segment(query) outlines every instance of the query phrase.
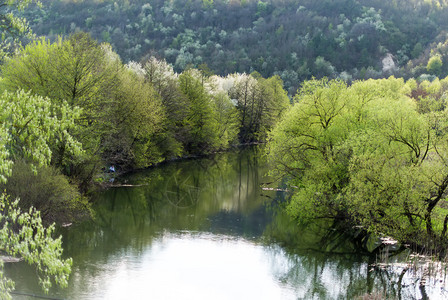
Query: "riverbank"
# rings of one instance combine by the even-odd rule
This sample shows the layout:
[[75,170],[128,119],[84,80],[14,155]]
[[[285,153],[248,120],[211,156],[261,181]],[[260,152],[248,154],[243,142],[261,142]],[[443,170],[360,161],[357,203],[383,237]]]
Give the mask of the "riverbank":
[[125,176],[148,170],[155,168],[162,167],[167,164],[184,161],[207,158],[210,158],[216,155],[224,153],[228,153],[234,151],[240,151],[248,148],[261,146],[265,146],[267,144],[264,142],[252,142],[250,143],[246,143],[231,145],[229,148],[216,150],[208,153],[187,155],[166,159],[160,162],[154,164],[150,166],[143,168],[121,169],[120,167],[116,168],[114,166],[114,172],[107,171],[98,175],[93,181],[92,188],[94,188],[94,191],[103,190],[110,188],[117,187],[130,187],[125,183],[119,183],[114,180],[124,176]]

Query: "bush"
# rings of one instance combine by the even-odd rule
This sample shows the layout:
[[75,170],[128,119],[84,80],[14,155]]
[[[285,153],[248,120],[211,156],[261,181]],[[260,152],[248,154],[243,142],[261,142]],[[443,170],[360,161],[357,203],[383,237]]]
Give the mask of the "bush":
[[67,177],[63,175],[56,169],[50,166],[37,168],[37,173],[33,172],[31,165],[22,161],[14,162],[11,178],[10,176],[7,183],[2,185],[2,190],[6,190],[9,195],[13,198],[20,198],[20,205],[22,209],[27,210],[32,206],[39,210],[44,221],[50,223],[55,222],[60,223],[69,222],[89,214],[89,205],[86,199],[81,196],[76,186],[70,184]]

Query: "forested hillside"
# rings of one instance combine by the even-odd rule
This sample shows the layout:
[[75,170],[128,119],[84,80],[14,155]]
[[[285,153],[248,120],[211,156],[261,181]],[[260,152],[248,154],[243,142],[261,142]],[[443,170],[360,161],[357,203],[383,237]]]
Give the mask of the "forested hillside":
[[[109,42],[124,61],[139,61],[148,54],[165,59],[174,66],[175,72],[180,72],[190,65],[196,67],[205,62],[216,75],[257,71],[264,77],[279,74],[290,95],[294,94],[301,81],[315,77],[341,78],[347,80],[384,77],[392,74],[407,77],[417,77],[423,74],[443,76],[448,72],[447,40],[448,10],[446,0],[396,0],[392,1],[368,0],[332,0],[318,1],[302,0],[266,1],[246,0],[178,0],[164,1],[156,0],[116,1],[72,0],[53,1],[43,0],[43,7],[26,11],[26,16],[35,33],[55,39],[57,35],[65,35],[79,31],[90,32],[93,38],[101,42]],[[436,57],[435,65],[427,66],[430,57]]]

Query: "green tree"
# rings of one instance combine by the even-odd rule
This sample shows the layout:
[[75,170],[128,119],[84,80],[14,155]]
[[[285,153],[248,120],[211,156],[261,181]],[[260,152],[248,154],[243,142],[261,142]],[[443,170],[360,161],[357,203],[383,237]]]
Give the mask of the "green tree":
[[0,31],[1,35],[0,50],[0,62],[7,56],[10,51],[18,42],[18,38],[25,35],[31,38],[31,31],[25,18],[19,17],[12,12],[23,11],[29,4],[34,3],[40,5],[40,1],[36,0],[7,0],[9,1],[2,0],[0,3]]
[[[53,109],[49,99],[31,95],[29,92],[18,91],[13,93],[5,92],[0,96],[0,127],[0,179],[4,184],[11,174],[14,162],[19,159],[24,159],[38,166],[48,165],[51,159],[50,143],[58,143],[58,133],[64,133],[66,141],[72,141],[67,145],[70,152],[78,153],[82,151],[79,144],[66,132],[73,124],[73,117],[78,113],[62,102],[60,110]],[[53,280],[62,287],[67,285],[72,263],[71,259],[62,259],[62,253],[61,238],[53,239],[54,225],[44,228],[39,212],[32,208],[27,212],[23,212],[18,206],[18,200],[12,201],[4,192],[0,197],[0,249],[8,255],[19,258],[36,267],[40,283],[46,292],[51,286]],[[9,292],[14,288],[14,283],[5,277],[0,269],[0,293],[2,298],[10,299]]]
[[13,92],[4,92],[1,97],[0,106],[0,124],[2,129],[0,143],[2,150],[0,156],[0,182],[6,182],[6,177],[11,175],[11,167],[14,161],[20,159],[24,159],[32,163],[39,165],[48,165],[53,158],[51,149],[53,145],[64,144],[68,152],[74,155],[79,155],[83,152],[81,144],[74,139],[68,132],[75,126],[74,121],[80,113],[79,109],[71,107],[64,102],[58,106],[54,106],[48,98],[43,98],[39,96],[34,96],[29,92],[20,90]]
[[185,120],[189,109],[189,103],[185,95],[181,92],[177,76],[174,72],[173,68],[164,60],[159,60],[154,57],[150,57],[143,65],[145,80],[150,83],[161,98],[166,114],[164,127],[165,131],[159,135],[159,139],[158,143],[164,157],[169,158],[180,156],[183,151],[183,146],[182,141],[185,134],[183,124],[183,120]]
[[446,243],[448,212],[445,208],[448,177],[446,158],[448,154],[446,141],[447,125],[446,113],[438,111],[420,113],[414,100],[409,98],[410,88],[400,79],[390,78],[382,80],[358,82],[349,87],[338,81],[311,81],[305,83],[296,98],[296,103],[272,132],[269,150],[269,157],[276,167],[277,174],[288,175],[295,190],[287,209],[289,213],[301,222],[306,222],[314,218],[345,219],[360,225],[370,232],[392,235],[401,241],[419,244],[427,242],[432,248]]
[[[81,146],[67,131],[74,126],[73,119],[79,112],[75,109],[71,109],[65,102],[61,102],[59,107],[54,107],[48,99],[37,96],[33,96],[28,92],[19,89],[13,93],[3,92],[0,98],[0,183],[5,183],[12,172],[13,163],[19,159],[31,161],[34,173],[37,165],[40,166],[49,164],[51,157],[50,143],[58,143],[63,140],[67,145],[68,151],[76,155],[82,152]],[[61,237],[53,239],[54,225],[44,228],[39,212],[32,208],[27,212],[22,212],[18,206],[18,200],[11,201],[5,192],[0,197],[0,250],[7,255],[24,259],[27,263],[36,267],[36,272],[43,290],[47,292],[54,281],[61,286],[67,286],[72,263],[72,259],[62,259],[62,246]],[[6,37],[28,32],[25,20],[14,16],[11,12],[3,13],[3,9],[15,8],[22,10],[34,0],[12,0],[0,2],[0,28],[2,35],[2,43],[0,47],[0,58],[3,59],[8,45],[5,41]],[[0,298],[5,299],[12,299],[9,293],[14,287],[14,282],[3,275],[3,260],[0,260]]]
[[104,152],[103,156],[109,163],[120,166],[124,168],[137,168],[147,167],[155,163],[160,162],[163,157],[158,147],[156,135],[162,132],[165,119],[165,114],[160,97],[154,90],[151,84],[146,82],[143,74],[138,74],[131,69],[124,66],[118,73],[115,87],[108,92],[110,98],[113,99],[113,105],[109,115],[110,121],[113,126],[108,130],[103,139]]
[[191,153],[204,153],[215,149],[219,143],[218,138],[217,125],[214,116],[213,108],[210,94],[205,89],[202,79],[202,74],[196,70],[190,69],[179,75],[179,88],[189,101],[189,109],[186,118],[183,122],[187,132],[186,140],[184,141],[185,149]]
[[118,73],[122,67],[119,57],[108,46],[100,45],[85,33],[77,33],[64,40],[60,37],[56,42],[52,43],[44,39],[39,40],[26,46],[13,57],[7,60],[2,67],[2,86],[11,91],[23,88],[41,96],[49,97],[55,106],[66,101],[72,107],[81,107],[81,113],[75,119],[76,127],[69,133],[82,143],[86,155],[75,157],[67,154],[65,144],[61,143],[52,150],[54,154],[54,164],[66,174],[77,178],[82,186],[87,187],[93,177],[103,164],[102,159],[104,148],[102,142],[103,136],[114,127],[110,117],[113,101],[108,92],[114,90]]
[[441,57],[439,55],[435,55],[430,58],[426,67],[426,69],[430,74],[438,76],[441,75],[442,68],[443,64]]
[[214,117],[214,121],[217,127],[217,139],[218,143],[217,147],[222,149],[226,149],[229,145],[238,143],[239,121],[239,115],[237,110],[235,106],[230,99],[227,93],[223,92],[218,92],[213,94],[212,94]]
[[229,91],[230,98],[236,100],[236,106],[239,112],[240,116],[240,127],[239,138],[240,142],[250,142],[256,140],[255,133],[252,128],[253,122],[258,89],[257,81],[254,77],[244,74],[245,75],[238,76],[234,79],[234,83]]
[[291,110],[287,112],[282,120],[274,129],[270,135],[269,156],[278,174],[290,176],[291,180],[290,185],[300,187],[295,193],[288,207],[289,213],[300,221],[305,222],[317,216],[322,217],[335,217],[344,210],[339,208],[336,202],[338,187],[347,180],[347,162],[344,151],[335,151],[336,145],[341,145],[347,131],[346,120],[342,120],[349,99],[345,94],[346,85],[339,81],[316,80],[305,82],[295,100],[295,104]]
[[285,110],[289,107],[289,99],[286,92],[283,88],[283,83],[279,76],[274,76],[268,79],[263,79],[259,73],[254,73],[251,75],[242,75],[236,77],[233,87],[229,90],[229,94],[232,99],[236,99],[237,103],[236,106],[240,114],[241,123],[240,128],[239,138],[241,142],[249,142],[264,141],[268,132],[277,121]]

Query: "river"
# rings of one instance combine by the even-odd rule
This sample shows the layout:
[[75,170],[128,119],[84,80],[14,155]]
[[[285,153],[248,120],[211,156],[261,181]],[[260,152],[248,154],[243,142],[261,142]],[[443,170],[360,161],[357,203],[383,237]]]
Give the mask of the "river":
[[[59,230],[63,236],[64,254],[74,260],[69,287],[65,289],[53,288],[47,296],[53,299],[225,299],[354,299],[367,293],[373,293],[405,299],[419,298],[420,294],[416,285],[403,289],[398,289],[390,273],[371,269],[377,259],[356,248],[344,234],[331,229],[328,224],[317,224],[311,228],[302,229],[284,214],[282,208],[286,194],[265,175],[269,169],[259,148],[254,147],[234,152],[219,154],[206,158],[167,163],[158,167],[125,176],[116,180],[118,186],[94,195],[94,219]],[[19,294],[43,295],[38,285],[34,271],[23,262],[5,265],[6,274],[16,280],[16,293],[13,299],[39,299]]]

